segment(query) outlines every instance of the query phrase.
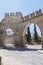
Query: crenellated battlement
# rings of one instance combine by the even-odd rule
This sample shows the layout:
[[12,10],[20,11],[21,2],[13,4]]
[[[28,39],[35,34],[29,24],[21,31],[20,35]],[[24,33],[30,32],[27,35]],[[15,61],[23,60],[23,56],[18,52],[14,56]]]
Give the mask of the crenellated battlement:
[[15,12],[17,13],[11,12],[9,13],[5,13],[5,17],[12,16],[17,16],[21,15],[22,17],[22,13],[20,12]]
[[33,12],[26,16],[24,16],[24,21],[27,21],[28,20],[36,17],[42,15],[42,10],[40,9],[35,12]]
[[10,17],[8,16],[15,17],[13,16],[21,17],[22,20],[23,18],[23,21],[27,21],[28,20],[36,17],[42,15],[42,10],[40,9],[36,11],[31,13],[30,14],[23,17],[21,12],[17,12],[15,13],[13,12],[9,13],[5,13],[5,17]]

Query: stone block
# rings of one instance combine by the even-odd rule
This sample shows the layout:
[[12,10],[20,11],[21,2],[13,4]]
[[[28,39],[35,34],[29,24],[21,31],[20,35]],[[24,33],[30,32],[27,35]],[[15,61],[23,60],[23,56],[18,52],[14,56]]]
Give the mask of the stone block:
[[5,17],[10,15],[9,14],[9,13],[5,13]]
[[34,13],[30,14],[30,19],[35,17],[35,13],[33,12]]
[[10,13],[10,16],[14,16],[14,13]]
[[30,20],[29,19],[29,15],[28,15],[24,17],[24,21]]
[[42,15],[42,10],[40,8],[37,12],[36,10],[36,16]]
[[36,16],[39,16],[39,11],[36,11]]
[[43,10],[39,9],[39,15],[42,15],[42,11]]
[[20,12],[16,12],[16,16],[19,15],[17,16],[21,15],[22,17],[22,13]]

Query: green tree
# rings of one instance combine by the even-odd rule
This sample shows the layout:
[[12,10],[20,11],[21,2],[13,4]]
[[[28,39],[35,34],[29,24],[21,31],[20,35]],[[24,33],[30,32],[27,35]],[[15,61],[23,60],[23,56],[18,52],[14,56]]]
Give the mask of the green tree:
[[26,37],[28,44],[31,42],[31,37],[30,28],[28,26],[27,31]]
[[38,42],[38,34],[36,29],[36,25],[34,23],[34,41],[37,42]]

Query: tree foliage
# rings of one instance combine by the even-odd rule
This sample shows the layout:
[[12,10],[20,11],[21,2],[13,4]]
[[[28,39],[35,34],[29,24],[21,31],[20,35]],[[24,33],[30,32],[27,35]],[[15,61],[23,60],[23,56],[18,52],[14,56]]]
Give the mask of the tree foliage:
[[32,42],[31,41],[31,37],[30,28],[28,26],[27,31],[26,38],[28,43]]
[[37,42],[38,42],[38,34],[36,29],[36,25],[34,23],[34,41]]

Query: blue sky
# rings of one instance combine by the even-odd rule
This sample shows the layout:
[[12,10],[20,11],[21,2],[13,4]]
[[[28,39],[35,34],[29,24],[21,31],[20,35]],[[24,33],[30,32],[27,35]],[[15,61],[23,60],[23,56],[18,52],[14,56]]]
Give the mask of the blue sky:
[[[34,34],[34,23],[33,23],[29,26],[30,28],[31,35],[33,38]],[[37,33],[40,38],[41,36],[41,31],[38,25],[36,24],[35,23]]]
[[4,16],[4,13],[7,12],[15,12],[13,13],[20,11],[21,11],[23,15],[26,15],[33,12],[34,10],[34,12],[40,8],[42,9],[43,7],[43,0],[0,0],[0,22]]
[[[34,35],[34,23],[30,24],[29,29],[30,27],[30,31],[32,38]],[[41,37],[41,31],[38,25],[36,24],[35,23],[37,34],[38,32],[38,36]],[[26,35],[27,33],[27,28],[26,30]]]

